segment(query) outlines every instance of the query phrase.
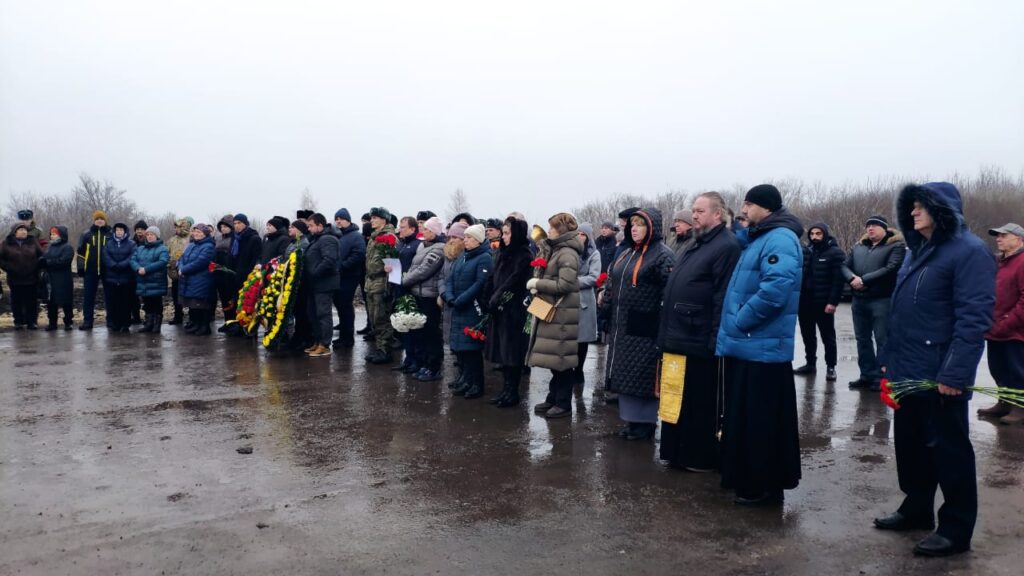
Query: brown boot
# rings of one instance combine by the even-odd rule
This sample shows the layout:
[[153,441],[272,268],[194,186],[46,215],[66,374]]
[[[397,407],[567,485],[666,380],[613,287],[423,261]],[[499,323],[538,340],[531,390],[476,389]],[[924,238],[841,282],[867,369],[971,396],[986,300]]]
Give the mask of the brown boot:
[[994,405],[988,408],[982,408],[977,410],[977,415],[984,417],[1000,417],[1005,416],[1011,412],[1011,405],[1001,400]]
[[999,421],[1001,424],[1012,425],[1021,424],[1024,420],[1024,409],[1013,405],[1010,409],[1009,414],[1002,417]]

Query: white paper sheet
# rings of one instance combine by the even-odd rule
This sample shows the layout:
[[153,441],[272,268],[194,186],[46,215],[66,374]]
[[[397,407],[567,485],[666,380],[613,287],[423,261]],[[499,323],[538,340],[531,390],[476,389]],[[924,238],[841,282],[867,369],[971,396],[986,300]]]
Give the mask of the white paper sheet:
[[402,268],[400,260],[397,258],[384,258],[383,261],[386,266],[391,266],[392,270],[388,276],[388,282],[394,284],[401,285],[402,279]]

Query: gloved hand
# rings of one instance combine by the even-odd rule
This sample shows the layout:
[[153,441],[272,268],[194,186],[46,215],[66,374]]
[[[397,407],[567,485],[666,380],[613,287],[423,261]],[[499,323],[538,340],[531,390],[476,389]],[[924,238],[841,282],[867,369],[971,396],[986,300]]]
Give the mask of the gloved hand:
[[539,281],[539,278],[532,278],[526,282],[526,287],[527,289],[536,294],[536,287]]

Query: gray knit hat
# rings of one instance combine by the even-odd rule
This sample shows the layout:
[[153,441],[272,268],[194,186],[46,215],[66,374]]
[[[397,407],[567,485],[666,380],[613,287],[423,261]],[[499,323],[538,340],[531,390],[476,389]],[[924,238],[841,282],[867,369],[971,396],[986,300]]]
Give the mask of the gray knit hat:
[[149,226],[146,230],[147,235],[148,234],[150,233],[154,234],[159,240],[161,237],[161,232],[158,226]]

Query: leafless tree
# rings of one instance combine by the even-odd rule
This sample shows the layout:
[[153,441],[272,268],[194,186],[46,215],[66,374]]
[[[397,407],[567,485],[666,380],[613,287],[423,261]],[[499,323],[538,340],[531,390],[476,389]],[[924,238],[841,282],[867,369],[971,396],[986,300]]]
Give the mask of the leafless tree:
[[456,216],[461,213],[470,211],[471,210],[467,195],[465,193],[461,188],[458,188],[451,193],[446,211],[447,220],[451,221]]
[[308,187],[306,187],[300,192],[299,209],[311,210],[317,213],[318,209],[318,202]]

